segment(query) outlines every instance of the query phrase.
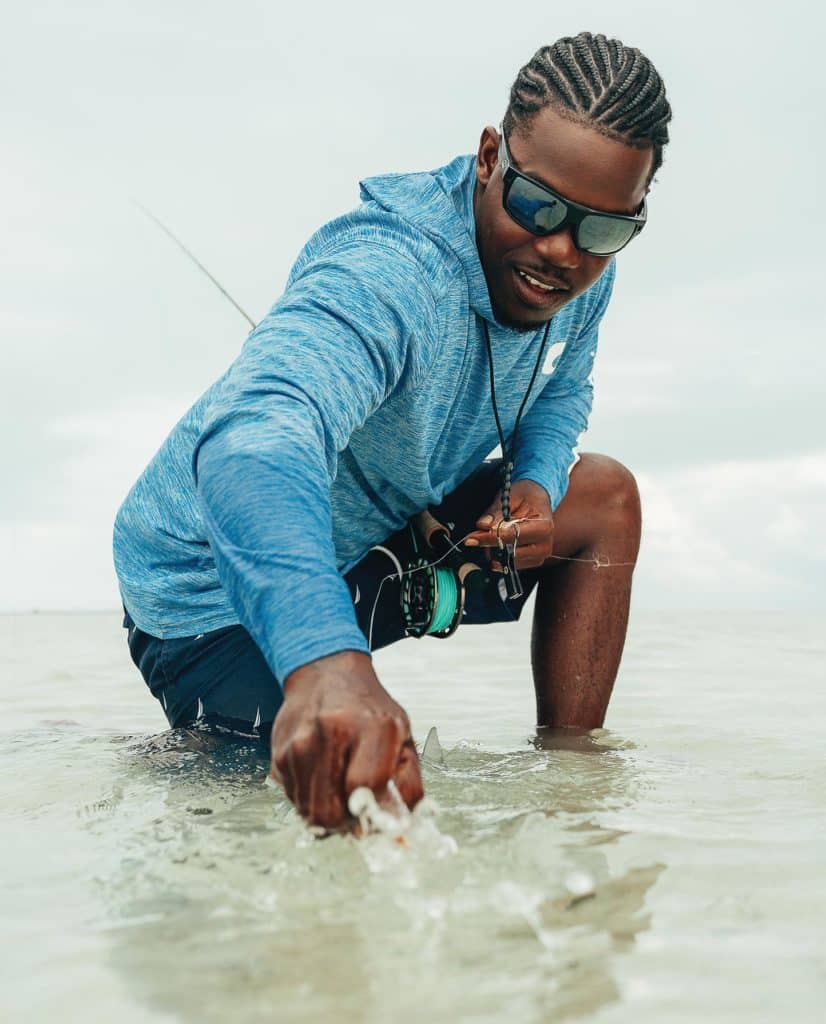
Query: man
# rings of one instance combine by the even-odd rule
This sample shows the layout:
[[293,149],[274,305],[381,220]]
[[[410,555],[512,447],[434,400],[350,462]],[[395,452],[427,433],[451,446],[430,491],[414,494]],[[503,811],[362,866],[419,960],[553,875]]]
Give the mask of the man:
[[[598,326],[611,294],[615,256],[645,225],[645,198],[666,144],[671,113],[660,77],[645,56],[615,40],[584,33],[541,49],[517,76],[501,129],[484,128],[476,157],[461,157],[432,173],[384,176],[362,182],[361,207],[321,228],[297,258],[283,295],[247,340],[237,360],[180,421],[124,502],[115,525],[115,554],[132,656],[174,727],[202,722],[232,731],[271,736],[272,773],[307,820],[332,829],[348,824],[347,797],[359,785],[383,795],[391,779],[411,807],[423,793],[408,717],[376,679],[369,651],[411,633],[411,591],[403,591],[408,568],[422,552],[407,521],[430,508],[481,570],[468,590],[464,615],[455,596],[446,614],[467,623],[514,619],[536,585],[532,661],[540,726],[592,728],[602,724],[623,647],[640,527],[639,497],[631,473],[606,456],[576,456],[577,439],[587,424]],[[499,441],[505,465],[483,461]]]

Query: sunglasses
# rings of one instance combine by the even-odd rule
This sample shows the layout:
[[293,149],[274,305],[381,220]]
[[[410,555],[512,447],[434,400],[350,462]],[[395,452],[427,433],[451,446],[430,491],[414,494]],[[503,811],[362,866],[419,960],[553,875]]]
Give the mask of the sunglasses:
[[571,225],[574,243],[580,251],[595,255],[611,255],[623,249],[645,226],[647,215],[645,199],[636,215],[609,214],[574,202],[516,170],[509,153],[504,132],[500,126],[500,144],[498,158],[503,170],[503,207],[514,221],[529,232],[543,237]]

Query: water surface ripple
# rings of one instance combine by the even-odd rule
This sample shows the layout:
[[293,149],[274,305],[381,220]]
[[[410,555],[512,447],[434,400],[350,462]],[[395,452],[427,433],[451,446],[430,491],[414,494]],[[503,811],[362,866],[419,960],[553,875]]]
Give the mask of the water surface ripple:
[[565,741],[534,736],[526,624],[503,630],[465,630],[448,643],[409,641],[377,657],[380,676],[410,712],[418,739],[437,724],[444,754],[423,765],[427,791],[441,809],[436,820],[416,823],[402,845],[388,836],[312,838],[281,794],[263,785],[267,763],[253,746],[168,731],[127,659],[115,615],[0,616],[0,657],[5,713],[0,729],[0,791],[3,834],[3,1016],[10,1020],[84,1020],[117,1015],[118,1021],[314,1021],[331,1013],[341,1022],[598,1020],[624,1022],[820,1020],[826,981],[823,965],[825,776],[819,741],[826,701],[826,650],[819,622],[788,616],[659,613],[635,618],[606,731]]

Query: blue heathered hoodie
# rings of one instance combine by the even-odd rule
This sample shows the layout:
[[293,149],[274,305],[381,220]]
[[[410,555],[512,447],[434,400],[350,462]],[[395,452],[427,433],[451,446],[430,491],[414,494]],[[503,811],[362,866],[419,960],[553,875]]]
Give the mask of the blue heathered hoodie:
[[[246,341],[236,361],[181,419],[123,502],[114,527],[114,557],[124,604],[141,630],[161,638],[191,635],[240,622],[250,631],[279,681],[308,661],[346,649],[367,651],[342,574],[415,513],[438,502],[468,476],[497,444],[482,323],[488,321],[496,368],[497,396],[504,432],[509,436],[530,378],[544,331],[516,331],[495,322],[476,246],[473,207],[475,158],[464,155],[434,172],[381,176],[361,183],[361,206],[321,228],[300,252],[282,296]],[[529,478],[544,486],[555,508],[565,493],[578,437],[586,427],[592,396],[590,380],[598,327],[611,293],[613,261],[595,286],[562,309],[551,321],[548,355],[520,425],[514,479]]]

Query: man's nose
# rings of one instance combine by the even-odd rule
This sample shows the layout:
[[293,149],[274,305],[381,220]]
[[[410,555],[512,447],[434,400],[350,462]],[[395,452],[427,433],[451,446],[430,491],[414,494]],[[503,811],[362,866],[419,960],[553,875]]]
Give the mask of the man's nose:
[[540,258],[545,262],[563,269],[578,269],[581,264],[583,255],[574,242],[571,226],[567,226],[562,229],[549,235],[534,237],[534,248]]

